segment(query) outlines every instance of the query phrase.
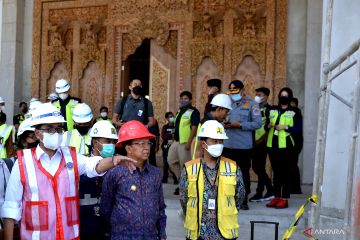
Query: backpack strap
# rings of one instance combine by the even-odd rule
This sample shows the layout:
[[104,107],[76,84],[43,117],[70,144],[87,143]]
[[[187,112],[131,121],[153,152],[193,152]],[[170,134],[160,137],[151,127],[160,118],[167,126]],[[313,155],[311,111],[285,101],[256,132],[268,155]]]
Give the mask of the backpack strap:
[[126,102],[127,102],[128,96],[127,96],[125,98],[124,96],[121,100],[121,103],[120,104],[121,108],[119,113],[120,119],[121,120],[124,110]]
[[148,122],[148,114],[149,116],[148,111],[149,100],[147,98],[143,97],[144,101],[144,124],[146,125]]

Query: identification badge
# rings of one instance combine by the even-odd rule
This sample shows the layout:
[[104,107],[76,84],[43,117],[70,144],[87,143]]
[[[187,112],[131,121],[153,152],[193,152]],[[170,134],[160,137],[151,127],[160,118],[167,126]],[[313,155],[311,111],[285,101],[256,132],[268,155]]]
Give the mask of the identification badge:
[[98,204],[94,206],[94,215],[96,216],[100,216],[100,207]]
[[139,110],[137,115],[140,117],[142,116],[143,112],[143,110]]
[[215,210],[215,207],[216,203],[215,199],[209,199],[208,202],[208,209],[211,210]]

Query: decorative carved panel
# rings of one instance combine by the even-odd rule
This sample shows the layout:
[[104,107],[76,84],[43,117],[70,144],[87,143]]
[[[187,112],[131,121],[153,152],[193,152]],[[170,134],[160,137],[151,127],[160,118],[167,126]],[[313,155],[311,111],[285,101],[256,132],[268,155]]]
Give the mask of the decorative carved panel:
[[[225,87],[235,76],[243,79],[247,85],[254,82],[254,86],[265,86],[276,92],[286,84],[286,56],[287,0],[281,0],[169,0],[71,0],[34,0],[33,49],[33,72],[32,76],[33,96],[45,99],[47,93],[53,89],[54,79],[58,76],[56,63],[60,63],[66,78],[72,83],[72,95],[86,96],[85,92],[96,95],[98,90],[102,94],[97,103],[89,99],[94,107],[104,104],[112,108],[127,84],[123,78],[122,65],[124,60],[138,48],[144,39],[149,38],[164,50],[156,58],[169,71],[168,76],[171,86],[169,98],[165,98],[170,110],[176,111],[179,93],[184,90],[191,90],[201,111],[205,100],[205,75],[199,78],[199,71],[203,69],[203,59],[207,57],[212,61],[207,72],[209,76],[213,74],[222,79]],[[247,62],[246,56],[252,56],[253,66],[258,65],[256,76],[240,74]],[[157,91],[163,85],[157,76],[149,85],[153,86],[151,91]],[[84,84],[90,83],[94,85],[102,81],[101,87],[89,89]],[[167,57],[171,58],[171,67],[165,64]],[[152,96],[159,96],[153,92]],[[93,64],[97,67],[95,72]],[[162,115],[157,119],[163,119]],[[170,56],[160,57],[167,54]]]
[[238,67],[236,73],[234,77],[234,79],[242,79],[245,87],[245,94],[250,97],[253,98],[255,95],[255,89],[259,87],[260,87],[261,76],[259,66],[255,61],[253,57],[251,56],[246,56]]
[[55,84],[58,79],[69,79],[69,73],[68,73],[65,65],[61,63],[56,63],[52,70],[50,72],[50,77],[47,81],[46,92],[47,95],[53,92],[55,92]]

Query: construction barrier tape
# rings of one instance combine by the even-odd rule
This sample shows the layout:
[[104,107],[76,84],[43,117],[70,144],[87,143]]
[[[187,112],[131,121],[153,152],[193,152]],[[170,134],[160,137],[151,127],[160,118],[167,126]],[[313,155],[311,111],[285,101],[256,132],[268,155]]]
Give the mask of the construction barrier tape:
[[[304,212],[307,205],[311,202],[315,204],[317,204],[318,200],[318,196],[316,195],[312,195],[312,196],[305,201],[305,202],[299,209],[295,215],[294,221],[292,222],[290,226],[285,233],[282,239],[283,240],[287,240],[291,238],[291,237],[295,232],[300,219],[302,216]],[[312,237],[308,238],[313,240],[316,239]]]

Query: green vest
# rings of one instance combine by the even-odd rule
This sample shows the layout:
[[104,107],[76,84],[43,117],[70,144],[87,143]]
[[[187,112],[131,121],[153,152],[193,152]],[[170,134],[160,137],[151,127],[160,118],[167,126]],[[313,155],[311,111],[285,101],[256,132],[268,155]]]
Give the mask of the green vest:
[[73,130],[65,132],[63,135],[63,144],[61,145],[74,147],[76,148],[76,152],[86,156],[90,156],[89,147],[91,144],[90,129],[89,132],[85,136],[81,136],[77,130],[75,129],[73,129]]
[[[273,127],[272,126],[269,130],[267,141],[267,147],[272,147],[273,140],[273,136],[276,135],[278,136],[278,147],[281,148],[287,148],[286,139],[289,135],[294,146],[294,142],[290,134],[290,133],[283,129],[284,130],[277,130]],[[286,110],[280,117],[280,119],[278,125],[284,125],[289,127],[293,127],[294,125],[294,118],[295,112],[291,110]],[[271,126],[272,125],[276,125],[276,124],[279,114],[278,110],[271,110],[269,116]]]
[[262,142],[261,140],[265,137],[266,133],[264,126],[265,126],[266,120],[266,116],[265,111],[266,113],[266,109],[267,108],[263,107],[261,108],[260,108],[262,119],[262,127],[258,129],[256,129],[255,134],[255,141],[258,142]]
[[[71,99],[70,100],[66,106],[66,113],[67,129],[68,131],[74,129],[74,123],[72,118],[73,112],[73,111],[75,107],[79,102],[77,100]],[[60,101],[58,100],[53,103],[55,107],[56,107],[60,110],[61,110]]]
[[3,124],[0,127],[0,158],[7,158],[7,152],[5,146],[6,141],[7,141],[10,136],[13,129],[13,127],[11,125]]
[[[194,110],[192,109],[188,109],[181,117],[180,121],[179,132],[179,143],[182,144],[187,143],[189,139],[191,132],[191,116]],[[178,115],[178,113],[176,116],[177,119]],[[176,123],[176,118],[175,121]]]

